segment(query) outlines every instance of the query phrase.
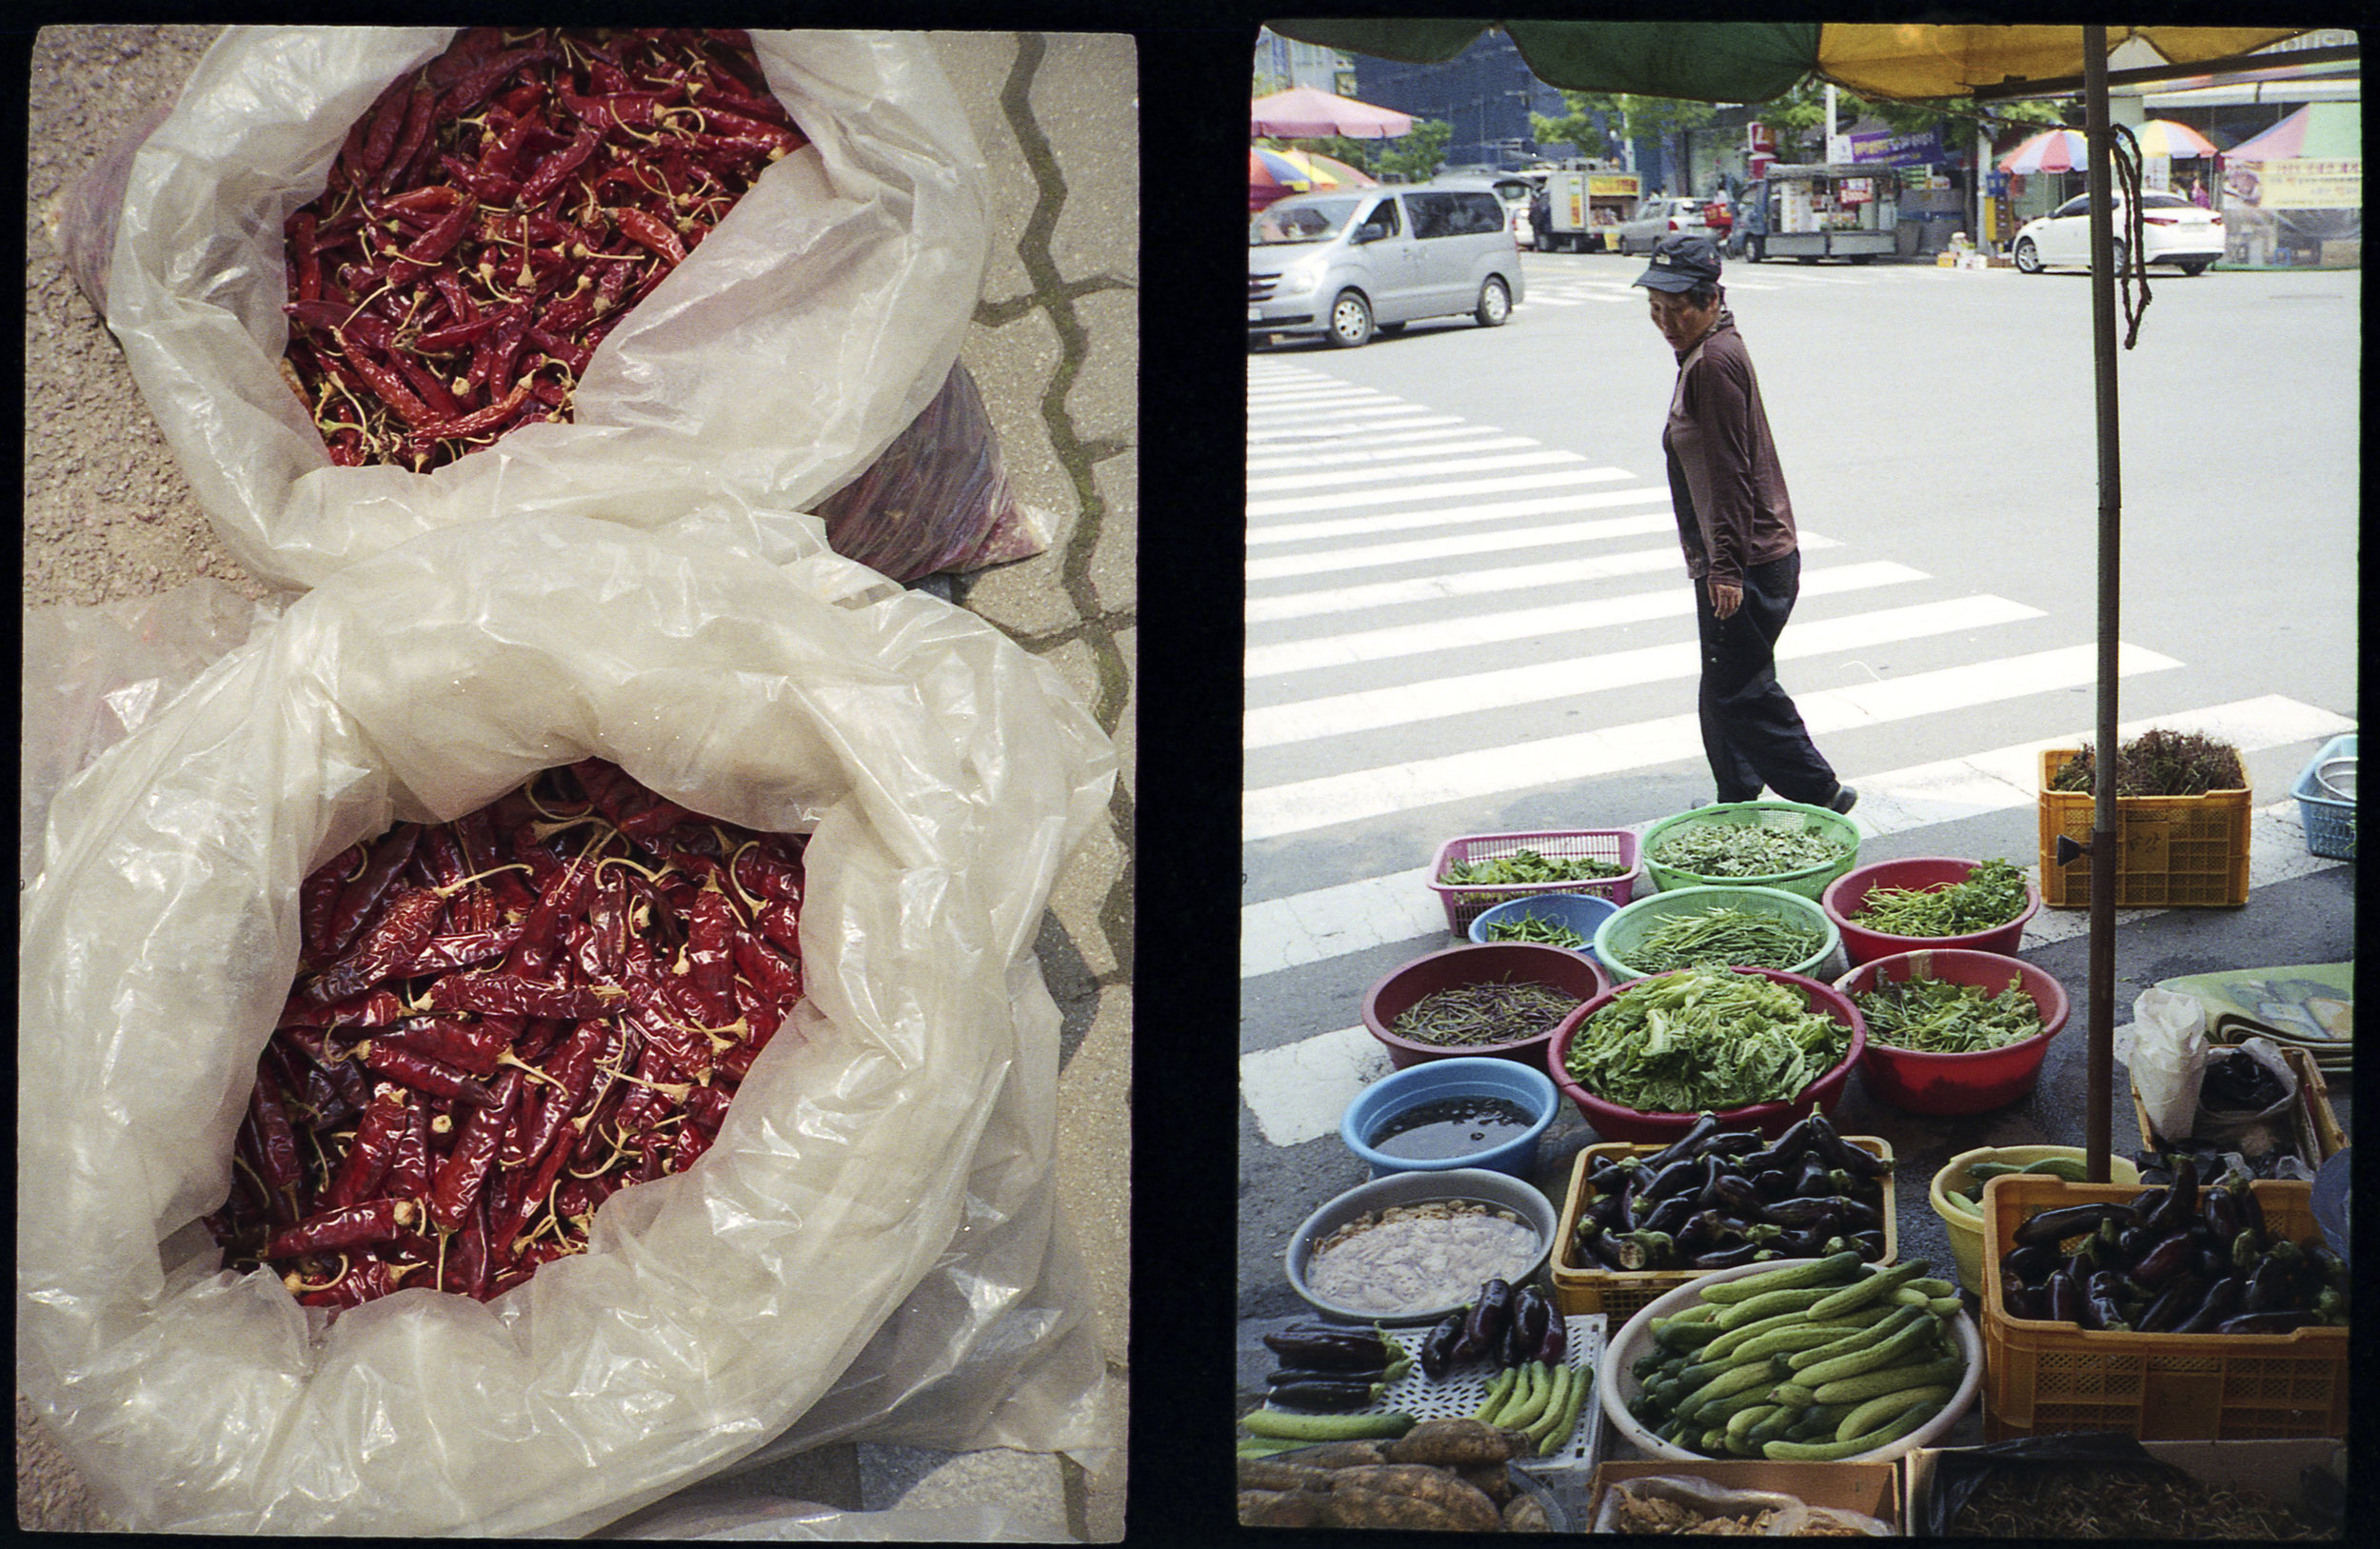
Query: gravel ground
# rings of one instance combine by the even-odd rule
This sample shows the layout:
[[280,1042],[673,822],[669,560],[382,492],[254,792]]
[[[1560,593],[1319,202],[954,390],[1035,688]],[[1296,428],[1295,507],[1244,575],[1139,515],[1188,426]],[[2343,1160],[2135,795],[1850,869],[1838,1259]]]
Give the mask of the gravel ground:
[[[1125,1379],[1131,996],[1134,578],[1138,170],[1136,60],[1130,37],[938,32],[934,40],[985,151],[997,230],[976,322],[961,356],[982,388],[1018,496],[1054,518],[1049,553],[992,571],[927,583],[1059,666],[1118,743],[1123,761],[1109,828],[1092,839],[1061,878],[1038,946],[1065,1020],[1057,1163],[1061,1205],[1088,1261],[1121,1426]],[[106,328],[53,247],[64,198],[97,159],[172,99],[220,29],[188,26],[43,28],[32,45],[29,130],[23,567],[26,605],[94,605],[153,596],[207,576],[253,600],[267,592],[216,541]],[[1073,1535],[1103,1542],[1122,1536],[1123,1449],[1097,1474],[1028,1455],[847,1445],[819,1449],[751,1488],[848,1509],[1008,1503],[1062,1513]],[[18,1520],[21,1528],[71,1531],[114,1528],[18,1395]]]

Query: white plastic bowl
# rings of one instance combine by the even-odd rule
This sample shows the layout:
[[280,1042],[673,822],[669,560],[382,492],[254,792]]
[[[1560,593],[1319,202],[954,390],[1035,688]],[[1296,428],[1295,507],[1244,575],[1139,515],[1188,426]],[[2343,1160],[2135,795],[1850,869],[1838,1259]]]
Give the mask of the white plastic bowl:
[[[1709,1456],[1664,1441],[1629,1413],[1626,1405],[1639,1394],[1640,1385],[1630,1370],[1651,1346],[1653,1321],[1683,1310],[1700,1299],[1703,1286],[1769,1272],[1801,1261],[1771,1261],[1713,1272],[1665,1294],[1641,1309],[1609,1340],[1597,1379],[1597,1398],[1616,1433],[1650,1457],[1670,1460],[1713,1461]],[[1963,1381],[1940,1413],[1925,1425],[1893,1442],[1843,1460],[1866,1462],[1888,1461],[1923,1447],[1935,1446],[1976,1400],[1986,1361],[1980,1336],[1972,1320],[1962,1311],[1953,1322],[1967,1367]]]
[[1469,1301],[1476,1286],[1449,1302],[1387,1315],[1333,1303],[1312,1290],[1304,1273],[1316,1244],[1348,1221],[1392,1206],[1448,1201],[1480,1204],[1511,1212],[1537,1234],[1538,1244],[1529,1267],[1507,1277],[1515,1287],[1540,1273],[1549,1256],[1558,1224],[1558,1213],[1546,1196],[1527,1181],[1500,1172],[1477,1167],[1437,1171],[1402,1171],[1350,1188],[1316,1210],[1295,1232],[1284,1254],[1287,1276],[1296,1292],[1323,1316],[1355,1322],[1403,1325],[1435,1323]]

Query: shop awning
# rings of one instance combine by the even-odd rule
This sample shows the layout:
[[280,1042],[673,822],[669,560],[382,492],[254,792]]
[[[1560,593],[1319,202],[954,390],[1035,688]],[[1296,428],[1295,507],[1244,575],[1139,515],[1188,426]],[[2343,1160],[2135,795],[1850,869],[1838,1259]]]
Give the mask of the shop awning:
[[[1271,30],[1286,37],[1381,58],[1419,63],[1452,59],[1492,27],[1507,33],[1537,78],[1559,88],[1719,102],[1756,103],[1781,94],[1813,73],[1865,97],[1914,100],[1958,97],[2016,83],[2077,77],[2085,70],[2081,28],[2074,26],[1941,26],[1774,22],[1688,23],[1336,18],[1268,22]],[[2295,35],[2299,28],[2107,28],[2109,51],[2137,36],[2174,65],[2231,58]]]

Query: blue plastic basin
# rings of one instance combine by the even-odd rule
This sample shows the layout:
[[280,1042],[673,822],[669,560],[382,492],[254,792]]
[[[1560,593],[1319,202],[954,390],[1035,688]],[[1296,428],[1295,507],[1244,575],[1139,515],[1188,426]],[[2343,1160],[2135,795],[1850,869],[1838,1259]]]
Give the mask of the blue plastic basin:
[[1468,928],[1469,940],[1478,944],[1491,942],[1488,926],[1530,916],[1553,922],[1575,932],[1583,939],[1583,945],[1574,949],[1593,960],[1593,943],[1598,928],[1622,906],[1608,898],[1587,894],[1548,894],[1498,904],[1477,916]]
[[[1463,1168],[1484,1168],[1526,1179],[1534,1172],[1540,1139],[1556,1118],[1561,1098],[1546,1072],[1504,1058],[1467,1056],[1430,1061],[1398,1070],[1365,1089],[1343,1111],[1339,1134],[1348,1147],[1367,1163],[1375,1180],[1400,1172],[1449,1171]],[[1418,1104],[1461,1097],[1494,1097],[1513,1102],[1534,1120],[1528,1130],[1496,1146],[1445,1159],[1424,1160],[1391,1156],[1374,1149],[1366,1140],[1388,1121]]]

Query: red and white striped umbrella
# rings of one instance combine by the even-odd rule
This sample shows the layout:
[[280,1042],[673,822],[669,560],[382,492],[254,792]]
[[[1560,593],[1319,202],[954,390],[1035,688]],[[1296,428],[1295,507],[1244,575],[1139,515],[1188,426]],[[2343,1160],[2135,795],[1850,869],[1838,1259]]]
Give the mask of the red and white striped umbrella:
[[[1997,162],[2000,170],[2020,174],[2053,173],[2085,169],[2088,164],[2087,137],[2082,130],[2064,129],[2051,130],[2028,140]],[[2151,120],[2130,129],[2144,156],[2183,160],[2216,155],[2217,148],[2194,129],[2174,120]]]

